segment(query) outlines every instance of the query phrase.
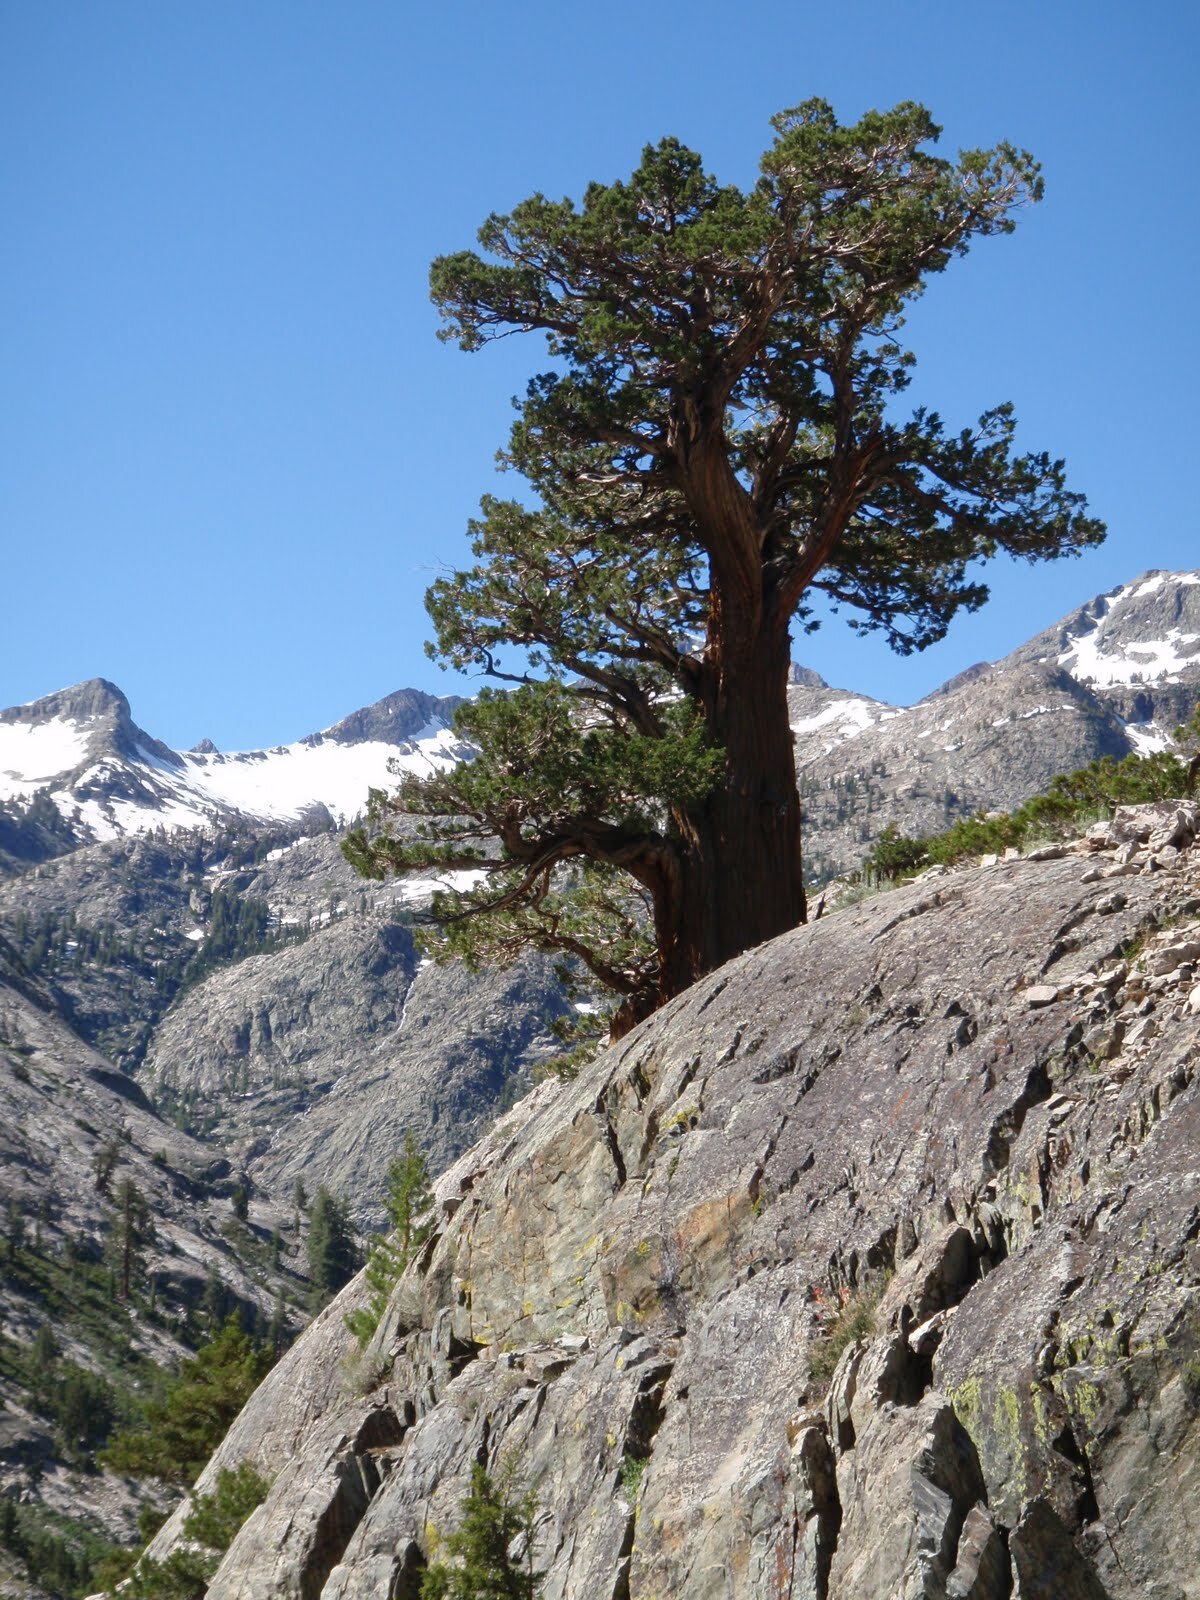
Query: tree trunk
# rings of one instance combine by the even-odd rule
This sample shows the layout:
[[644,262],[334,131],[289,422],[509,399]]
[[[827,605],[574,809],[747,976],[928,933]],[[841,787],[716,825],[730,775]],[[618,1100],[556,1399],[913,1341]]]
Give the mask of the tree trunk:
[[727,630],[718,667],[717,697],[712,719],[714,735],[726,751],[726,783],[711,797],[708,808],[714,887],[712,936],[718,964],[805,921],[807,912],[802,870],[801,813],[787,700],[790,641],[787,618],[769,612],[741,630],[735,617]]
[[679,871],[657,899],[656,932],[660,961],[658,990],[643,1007],[622,1007],[621,1031],[743,951],[787,931],[807,920],[801,849],[801,815],[786,697],[790,642],[786,617],[727,632],[715,654],[705,709],[710,728],[726,754],[724,783],[697,812],[676,819],[680,834]]

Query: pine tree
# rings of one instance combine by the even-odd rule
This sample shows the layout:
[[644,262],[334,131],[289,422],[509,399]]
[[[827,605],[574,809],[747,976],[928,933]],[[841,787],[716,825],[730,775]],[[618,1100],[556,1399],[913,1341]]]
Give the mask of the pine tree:
[[104,1463],[115,1471],[142,1477],[155,1477],[184,1487],[192,1483],[273,1361],[275,1352],[255,1345],[234,1313],[224,1323],[214,1338],[184,1363],[163,1400],[147,1405],[145,1426],[123,1430],[115,1436],[104,1453]]
[[431,1211],[433,1200],[427,1163],[414,1134],[406,1129],[402,1154],[391,1162],[387,1171],[385,1204],[389,1219],[397,1236],[396,1249],[405,1267],[428,1237],[433,1225]]
[[494,1479],[478,1462],[472,1469],[470,1492],[464,1501],[461,1527],[445,1539],[445,1547],[455,1564],[432,1563],[423,1575],[420,1600],[537,1600],[542,1573],[535,1568],[535,1530],[538,1506],[535,1493],[517,1488],[512,1471],[503,1471]]
[[344,1197],[336,1196],[322,1184],[313,1201],[309,1217],[307,1252],[315,1308],[319,1309],[349,1281],[359,1267],[354,1228],[349,1213],[349,1201]]
[[6,1204],[5,1234],[8,1262],[10,1266],[15,1265],[26,1240],[26,1227],[23,1204],[15,1197],[10,1197]]
[[432,1208],[433,1200],[426,1161],[412,1132],[406,1130],[403,1153],[388,1166],[385,1204],[393,1230],[392,1236],[374,1234],[366,1271],[366,1280],[370,1293],[368,1305],[346,1314],[346,1325],[364,1348],[377,1328],[394,1286],[429,1235],[433,1226]]
[[119,1280],[119,1295],[122,1300],[129,1300],[134,1287],[144,1273],[144,1250],[155,1238],[153,1217],[147,1200],[133,1180],[126,1178],[118,1184],[115,1200],[115,1214],[112,1244],[114,1268]]
[[[350,835],[346,854],[362,871],[471,869],[473,886],[435,898],[439,954],[503,962],[530,945],[571,958],[617,997],[616,1034],[726,960],[805,919],[800,807],[786,694],[793,622],[812,628],[817,600],[849,609],[904,654],[940,639],[956,613],[986,600],[977,564],[1001,553],[1035,562],[1080,553],[1104,534],[1051,455],[1017,452],[1012,408],[1000,404],[957,432],[930,409],[902,410],[914,360],[900,338],[907,306],[973,241],[1012,231],[1019,208],[1043,194],[1038,164],[1008,143],[942,160],[931,149],[940,132],[924,108],[908,103],[842,127],[828,104],[815,99],[778,115],[757,184],[745,193],[706,174],[699,156],[671,138],[649,148],[628,181],[589,185],[580,205],[536,195],[482,225],[480,247],[435,260],[430,282],[449,337],[469,352],[516,331],[544,334],[555,369],[531,378],[503,457],[533,491],[523,499],[485,499],[473,532],[476,565],[434,584],[428,596],[437,656],[451,667],[480,670],[506,685],[459,709],[456,726],[479,754],[450,772],[404,779],[395,800],[375,796],[371,828]],[[423,831],[377,832],[394,812],[423,819]]]

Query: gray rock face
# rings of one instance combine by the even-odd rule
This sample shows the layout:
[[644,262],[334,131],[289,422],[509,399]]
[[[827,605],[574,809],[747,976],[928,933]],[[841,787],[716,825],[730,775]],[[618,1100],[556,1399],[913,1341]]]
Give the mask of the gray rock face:
[[789,690],[806,827],[807,873],[819,881],[856,867],[879,832],[891,824],[910,837],[939,832],[958,818],[983,810],[1008,810],[1047,787],[1053,777],[1107,755],[1119,759],[1133,752],[1134,745],[1116,712],[1059,666],[1034,662],[1005,663],[976,673],[905,710],[820,691]]
[[380,1227],[386,1170],[409,1130],[420,1140],[434,1171],[446,1166],[472,1142],[506,1096],[527,1090],[533,1063],[561,1049],[547,1028],[567,1007],[548,962],[531,957],[503,973],[469,974],[464,967],[419,966],[408,928],[372,917],[353,917],[322,929],[299,946],[244,961],[207,979],[169,1012],[158,1029],[140,1079],[154,1100],[205,1105],[218,1112],[211,1133],[236,1155],[256,1182],[269,1192],[285,1196],[301,1178],[311,1193],[319,1182],[349,1196],[366,1227]]
[[0,724],[33,724],[60,719],[88,726],[87,753],[77,768],[60,775],[67,779],[106,758],[138,760],[138,751],[172,765],[179,765],[179,758],[164,745],[133,723],[129,702],[120,689],[107,680],[98,677],[54,693],[29,704],[0,711]]
[[854,868],[882,827],[892,824],[909,836],[935,832],[978,810],[1010,809],[1046,787],[1053,777],[1100,758],[1165,747],[1176,725],[1186,722],[1200,699],[1200,573],[1149,573],[1087,604],[995,664],[970,667],[912,708],[893,707],[828,687],[813,674],[795,678],[789,692],[806,826],[809,876],[817,882]]
[[1091,601],[1080,610],[1034,638],[1006,659],[1011,663],[1057,663],[1096,694],[1101,701],[1141,735],[1167,736],[1176,725],[1187,721],[1200,699],[1200,573],[1167,573],[1151,570],[1132,582]]
[[398,691],[371,705],[355,712],[325,731],[323,738],[347,744],[370,740],[399,744],[414,738],[430,726],[448,726],[462,696],[438,697],[410,689]]
[[[456,1523],[473,1461],[512,1462],[539,1496],[538,1554],[548,1598],[999,1599],[1003,1596],[1191,1600],[1199,1594],[1200,1353],[1200,1021],[1190,1002],[1200,918],[1196,805],[1126,813],[1055,860],[1002,862],[883,895],[753,951],[692,989],[565,1087],[543,1084],[439,1185],[441,1228],[399,1286],[372,1346],[355,1362],[340,1318],[365,1292],[352,1283],[251,1401],[205,1476],[247,1457],[278,1476],[265,1504],[237,1537],[209,1596],[412,1597],[436,1538]],[[1033,987],[1053,987],[1053,1002],[1029,1006]]]
[[[189,835],[120,839],[77,851],[0,885],[0,925],[43,920],[114,930],[112,957],[78,963],[68,954],[53,967],[51,983],[63,1011],[85,1037],[162,1109],[210,1135],[263,1188],[285,1199],[298,1177],[312,1194],[322,1182],[350,1195],[367,1226],[379,1225],[384,1173],[408,1127],[421,1138],[434,1168],[444,1166],[472,1142],[499,1105],[529,1086],[531,1067],[557,1047],[546,1028],[567,1006],[547,962],[531,958],[508,973],[473,976],[461,968],[417,968],[404,883],[367,884],[346,864],[336,836],[326,833],[287,842],[238,867],[217,842]],[[176,976],[211,926],[214,900],[220,891],[266,904],[276,928],[310,929],[305,940],[219,967],[177,997],[162,969],[170,961]]]

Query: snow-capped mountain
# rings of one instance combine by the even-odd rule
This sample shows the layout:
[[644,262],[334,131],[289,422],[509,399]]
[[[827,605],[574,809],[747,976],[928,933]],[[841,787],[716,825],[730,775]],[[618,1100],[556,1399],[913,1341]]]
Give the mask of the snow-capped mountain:
[[1093,599],[1074,614],[1036,636],[1005,660],[1009,662],[1054,662],[1091,689],[1125,721],[1136,749],[1164,749],[1174,727],[1189,717],[1200,695],[1200,571],[1173,573],[1151,570],[1132,582]]
[[391,786],[396,771],[427,772],[453,763],[466,751],[449,726],[457,700],[402,690],[321,732],[269,750],[222,753],[207,741],[188,753],[173,750],[134,724],[125,694],[106,680],[96,679],[0,713],[0,800],[28,800],[43,790],[84,838],[107,839],[157,828],[187,828],[231,820],[292,821],[321,810],[336,820],[353,818],[364,808],[369,788]]
[[972,666],[911,707],[897,707],[829,686],[810,669],[794,669],[789,696],[811,874],[819,878],[854,867],[885,824],[909,834],[929,834],[978,809],[1009,808],[1045,788],[1055,775],[1108,755],[1115,758],[1167,748],[1176,725],[1187,721],[1200,698],[1200,572],[1170,573],[1154,571],[1092,600],[997,663]]
[[[830,871],[852,865],[887,820],[911,831],[927,831],[972,808],[1017,804],[1057,773],[1098,757],[1165,748],[1174,727],[1187,719],[1200,696],[1200,572],[1151,572],[1089,602],[1000,661],[969,668],[913,707],[898,707],[829,685],[813,670],[796,666],[788,691],[809,835],[818,836]],[[25,800],[44,790],[84,841],[233,820],[294,823],[313,811],[348,820],[362,811],[370,787],[389,787],[397,770],[425,773],[470,753],[449,727],[456,700],[404,689],[298,742],[265,750],[222,753],[207,741],[188,752],[174,751],[134,724],[125,695],[107,680],[97,679],[0,713],[0,800]]]

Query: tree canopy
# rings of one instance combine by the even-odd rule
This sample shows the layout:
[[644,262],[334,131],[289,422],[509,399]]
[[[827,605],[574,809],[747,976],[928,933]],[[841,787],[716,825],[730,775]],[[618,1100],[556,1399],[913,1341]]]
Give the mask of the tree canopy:
[[434,900],[442,950],[488,962],[530,945],[572,957],[620,998],[616,1033],[734,954],[805,919],[800,811],[786,701],[791,622],[810,629],[821,595],[905,654],[941,639],[955,614],[987,599],[978,564],[1000,553],[1035,561],[1076,554],[1104,536],[1052,455],[1018,451],[1012,408],[1000,403],[956,431],[931,409],[902,405],[915,359],[902,338],[906,307],[975,240],[1011,231],[1020,208],[1043,194],[1038,163],[1007,143],[947,160],[933,152],[940,131],[924,108],[909,102],[843,127],[823,100],[778,114],[757,183],[745,193],[706,174],[700,156],[670,138],[648,148],[628,181],[588,185],[581,203],[535,195],[482,225],[478,249],[438,258],[430,277],[445,336],[469,352],[516,331],[544,334],[553,366],[530,380],[501,460],[528,482],[525,499],[485,498],[472,530],[475,565],[435,583],[427,596],[438,659],[502,682],[459,710],[457,727],[478,749],[474,761],[375,797],[371,826],[351,836],[346,852],[362,870],[469,869],[473,877]]

